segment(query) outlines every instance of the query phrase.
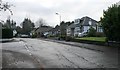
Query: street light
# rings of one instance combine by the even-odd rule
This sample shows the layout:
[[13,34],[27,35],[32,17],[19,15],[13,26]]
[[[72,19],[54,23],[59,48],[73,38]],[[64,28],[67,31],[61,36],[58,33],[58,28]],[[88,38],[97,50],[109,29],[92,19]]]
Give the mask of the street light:
[[[60,23],[61,23],[61,15],[58,13],[55,14],[58,15],[59,15]],[[62,36],[61,31],[61,24],[60,26],[60,36]]]
[[61,24],[61,15],[58,13],[55,14],[58,15],[59,15],[60,21]]

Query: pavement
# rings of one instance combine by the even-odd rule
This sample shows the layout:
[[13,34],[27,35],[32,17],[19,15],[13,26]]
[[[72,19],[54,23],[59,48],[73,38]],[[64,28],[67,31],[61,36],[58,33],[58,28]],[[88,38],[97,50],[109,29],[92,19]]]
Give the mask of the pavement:
[[10,42],[14,40],[15,39],[12,38],[8,39],[0,39],[0,42]]

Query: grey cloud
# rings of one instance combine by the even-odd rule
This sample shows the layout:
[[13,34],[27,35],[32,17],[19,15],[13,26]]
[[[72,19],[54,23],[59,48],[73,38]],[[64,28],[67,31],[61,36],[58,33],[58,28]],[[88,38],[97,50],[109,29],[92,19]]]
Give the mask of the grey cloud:
[[[10,0],[13,1],[11,2],[16,6],[12,8],[13,12],[14,12],[13,19],[15,19],[18,23],[22,22],[24,17],[26,17],[26,14],[30,15],[30,18],[35,21],[40,17],[41,18],[45,19],[48,24],[54,26],[57,24],[59,24],[59,17],[54,15],[56,12],[60,13],[62,17],[62,20],[69,21],[67,20],[73,21],[75,19],[80,18],[87,15],[88,16],[89,16],[96,20],[99,20],[99,17],[103,16],[102,15],[103,9],[107,9],[107,7],[119,1],[120,0],[48,0],[48,1],[46,0],[43,4],[41,1],[37,0],[33,1],[35,0],[30,0],[30,3],[29,0],[15,1]],[[50,5],[46,5],[49,4],[50,1]],[[10,1],[8,0],[6,0],[8,1]],[[43,1],[45,0],[41,0]],[[45,3],[46,1],[47,3]]]

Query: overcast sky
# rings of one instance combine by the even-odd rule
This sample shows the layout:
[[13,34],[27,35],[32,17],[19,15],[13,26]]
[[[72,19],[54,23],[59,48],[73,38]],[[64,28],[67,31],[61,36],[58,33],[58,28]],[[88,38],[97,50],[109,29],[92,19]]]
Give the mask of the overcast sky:
[[[4,1],[14,5],[15,6],[11,8],[14,14],[14,15],[10,17],[17,22],[17,25],[21,25],[20,24],[23,20],[25,17],[29,17],[33,22],[36,22],[39,18],[43,18],[46,22],[49,25],[54,26],[58,24],[59,24],[60,20],[59,22],[59,16],[55,14],[56,12],[60,14],[62,19],[62,21],[72,21],[78,18],[85,17],[83,16],[88,16],[98,21],[99,21],[103,14],[103,10],[105,10],[110,6],[113,4],[117,3],[120,0],[2,0]],[[5,11],[3,16],[3,12],[1,12],[0,17],[0,19],[5,20],[8,16],[9,14],[8,10],[5,14]]]

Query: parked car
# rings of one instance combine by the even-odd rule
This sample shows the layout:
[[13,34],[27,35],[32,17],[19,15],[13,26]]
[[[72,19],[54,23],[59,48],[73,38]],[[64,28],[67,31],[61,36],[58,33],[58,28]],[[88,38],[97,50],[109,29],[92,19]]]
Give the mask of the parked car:
[[49,34],[48,32],[47,32],[43,34],[45,38],[47,38]]
[[79,33],[78,36],[79,37],[83,37],[87,35],[87,32],[81,32],[83,33]]
[[29,38],[30,36],[26,34],[21,34],[20,37],[23,38]]

